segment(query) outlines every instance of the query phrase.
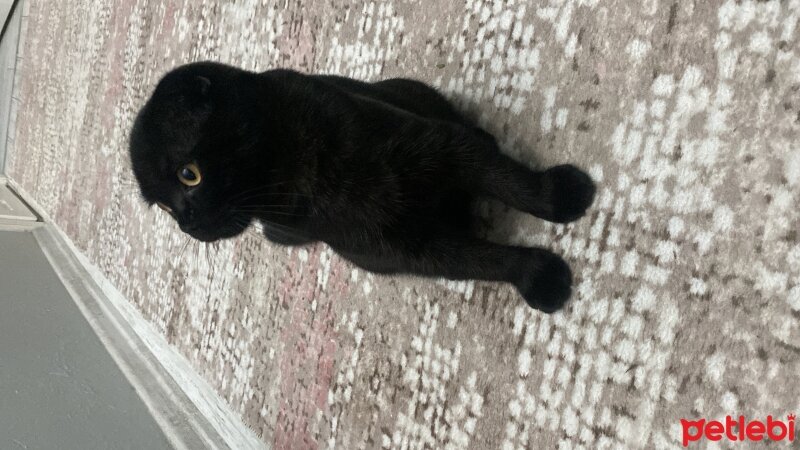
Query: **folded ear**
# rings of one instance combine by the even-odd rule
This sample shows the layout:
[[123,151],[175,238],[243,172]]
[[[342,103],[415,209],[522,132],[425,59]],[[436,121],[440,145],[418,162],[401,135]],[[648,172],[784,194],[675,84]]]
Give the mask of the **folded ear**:
[[200,75],[190,75],[183,80],[182,86],[178,92],[180,102],[187,106],[194,112],[207,114],[211,109],[211,100],[209,95],[211,88],[211,79]]
[[211,81],[207,78],[199,75],[194,77],[192,81],[193,87],[197,93],[202,96],[206,96],[211,86]]

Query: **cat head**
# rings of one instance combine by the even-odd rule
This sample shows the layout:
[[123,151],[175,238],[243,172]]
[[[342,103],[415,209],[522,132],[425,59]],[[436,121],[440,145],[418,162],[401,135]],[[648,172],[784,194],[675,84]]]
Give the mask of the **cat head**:
[[161,79],[150,98],[137,116],[130,137],[130,155],[133,171],[143,198],[150,206],[157,205],[170,214],[184,232],[199,240],[208,242],[235,236],[244,230],[251,220],[249,216],[238,211],[231,200],[252,187],[247,184],[246,168],[253,166],[247,161],[254,149],[253,134],[248,131],[248,121],[237,106],[236,78],[247,72],[214,63],[195,63],[174,69]]

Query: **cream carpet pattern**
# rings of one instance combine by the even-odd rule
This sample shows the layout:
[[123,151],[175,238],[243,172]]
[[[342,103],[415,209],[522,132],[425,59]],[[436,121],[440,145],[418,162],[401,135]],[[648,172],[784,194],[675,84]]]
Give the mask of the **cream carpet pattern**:
[[[209,0],[29,0],[18,85],[19,99],[9,172],[107,276],[194,366],[270,448],[422,448],[527,449],[681,448],[680,418],[721,418],[728,414],[759,418],[800,412],[800,119],[800,1],[562,0],[213,1]],[[436,86],[496,136],[507,153],[538,167],[570,162],[585,168],[598,184],[598,197],[585,218],[567,226],[555,226],[487,201],[477,207],[490,221],[492,239],[551,248],[569,261],[575,274],[574,297],[566,310],[550,317],[528,309],[511,287],[495,284],[376,276],[354,268],[323,244],[291,249],[271,245],[254,232],[212,247],[189,243],[165,213],[147,209],[137,197],[126,154],[128,132],[136,112],[164,72],[178,64],[207,58],[259,71],[277,67],[347,75],[367,80],[401,76],[422,79]],[[708,448],[728,448],[725,440]]]

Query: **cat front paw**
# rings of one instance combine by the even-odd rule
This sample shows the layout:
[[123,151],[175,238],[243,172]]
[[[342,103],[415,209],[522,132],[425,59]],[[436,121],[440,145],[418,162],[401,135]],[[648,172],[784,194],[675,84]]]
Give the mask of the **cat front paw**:
[[536,261],[528,272],[523,274],[520,280],[517,284],[517,288],[529,306],[546,313],[552,313],[561,309],[569,298],[571,294],[572,274],[568,264],[559,256],[547,252],[544,256]]
[[576,167],[568,164],[548,168],[542,175],[542,190],[547,206],[546,211],[538,216],[551,222],[564,223],[576,220],[584,215],[586,210],[593,202],[596,190],[594,183],[588,175]]

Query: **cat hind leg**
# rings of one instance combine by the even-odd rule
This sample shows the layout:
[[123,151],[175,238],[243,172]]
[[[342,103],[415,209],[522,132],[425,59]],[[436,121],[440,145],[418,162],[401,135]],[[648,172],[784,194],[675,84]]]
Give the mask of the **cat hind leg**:
[[562,258],[545,249],[502,245],[475,238],[447,236],[431,238],[418,245],[396,244],[389,254],[363,256],[342,254],[348,259],[365,269],[383,274],[403,273],[434,277],[441,277],[452,280],[479,280],[505,282],[513,284],[529,306],[547,313],[552,313],[562,308],[571,294],[572,275],[569,266]]
[[551,222],[564,223],[576,220],[584,215],[586,210],[594,200],[596,189],[590,177],[584,172],[572,165],[559,165],[540,171],[533,170],[500,152],[494,139],[489,133],[480,130],[476,134],[473,145],[467,145],[463,151],[467,153],[462,159],[471,162],[463,164],[463,172],[461,176],[476,194],[493,197],[514,208]]

